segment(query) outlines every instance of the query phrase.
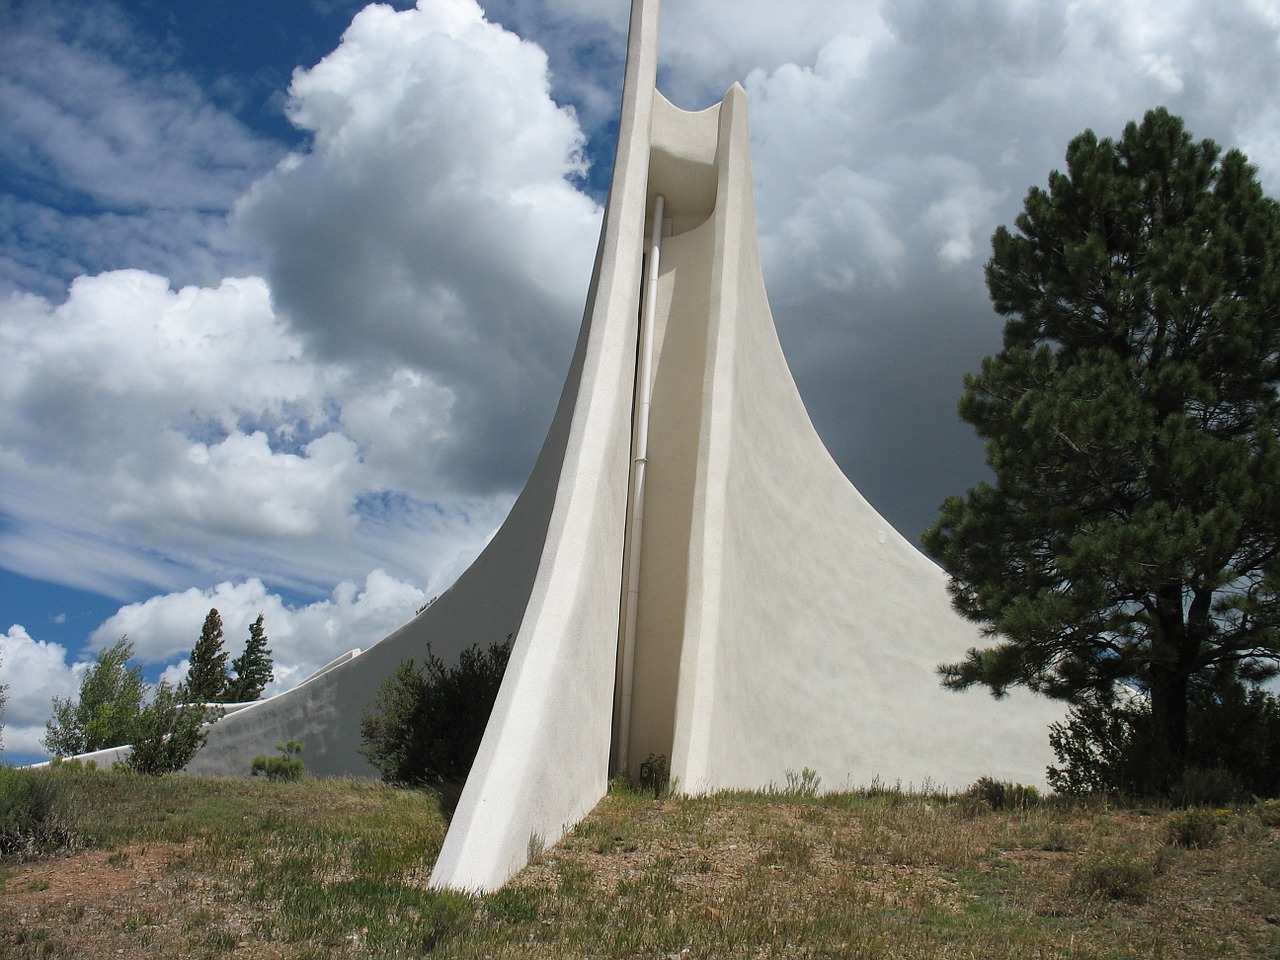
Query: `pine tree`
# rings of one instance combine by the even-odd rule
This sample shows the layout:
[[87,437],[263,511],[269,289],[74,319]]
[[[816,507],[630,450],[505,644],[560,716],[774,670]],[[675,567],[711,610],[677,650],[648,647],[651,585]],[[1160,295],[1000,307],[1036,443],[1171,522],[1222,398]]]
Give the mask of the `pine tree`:
[[273,679],[273,663],[264,628],[264,618],[262,614],[249,626],[249,636],[242,654],[233,661],[231,667],[236,676],[229,682],[226,692],[226,702],[238,703],[259,700],[267,684]]
[[191,651],[187,676],[182,686],[184,699],[188,702],[214,703],[223,701],[229,681],[226,665],[227,654],[223,647],[223,628],[219,611],[214,607],[206,617],[200,637]]
[[985,275],[995,310],[1006,317],[1003,349],[966,380],[959,413],[982,436],[996,481],[947,500],[923,544],[950,574],[954,606],[989,631],[993,644],[941,669],[949,687],[988,686],[997,696],[1015,684],[1074,702],[1108,704],[1122,685],[1147,695],[1152,713],[1153,790],[1169,790],[1182,780],[1188,745],[1188,705],[1195,688],[1230,677],[1253,683],[1275,674],[1280,649],[1280,205],[1265,196],[1243,153],[1192,140],[1179,119],[1160,109],[1127,126],[1119,143],[1086,131],[1068,145],[1066,173],[1052,172],[1048,191],[1032,188],[1015,228],[996,230]]

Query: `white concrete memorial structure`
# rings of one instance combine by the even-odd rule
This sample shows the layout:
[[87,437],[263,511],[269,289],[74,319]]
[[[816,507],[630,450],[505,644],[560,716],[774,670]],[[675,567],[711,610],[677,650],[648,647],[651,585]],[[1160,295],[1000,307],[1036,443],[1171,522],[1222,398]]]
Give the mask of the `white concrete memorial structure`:
[[359,752],[359,717],[398,662],[432,649],[447,661],[463,648],[515,638],[510,662],[479,752],[431,879],[436,887],[494,890],[525,864],[531,848],[556,841],[603,797],[611,770],[635,774],[648,755],[664,755],[680,792],[764,787],[808,767],[828,789],[885,782],[961,789],[982,776],[1039,784],[1051,759],[1046,728],[1062,708],[1023,694],[996,703],[984,692],[943,689],[935,668],[981,642],[978,629],[952,611],[943,573],[877,514],[839,470],[812,426],[778,343],[758,257],[745,92],[736,83],[719,104],[696,114],[676,109],[655,90],[659,0],[634,0],[615,168],[581,331],[557,413],[527,485],[492,542],[450,590],[403,628],[285,694],[238,711],[217,723],[190,771],[247,774],[252,757],[286,738],[301,739],[313,774],[372,774]]

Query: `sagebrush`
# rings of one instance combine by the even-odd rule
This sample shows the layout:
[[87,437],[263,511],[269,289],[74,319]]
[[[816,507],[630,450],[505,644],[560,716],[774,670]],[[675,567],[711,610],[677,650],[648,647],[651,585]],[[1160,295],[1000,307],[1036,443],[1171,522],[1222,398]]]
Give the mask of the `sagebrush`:
[[396,784],[437,786],[464,782],[475,758],[510,655],[511,638],[482,650],[475,645],[463,651],[455,665],[447,666],[429,647],[426,660],[420,669],[412,659],[402,662],[379,689],[372,710],[366,709],[361,719],[362,753],[378,769],[383,779]]
[[26,770],[0,766],[0,858],[18,859],[55,849],[67,848],[73,844],[73,835],[69,826],[67,781],[48,769]]

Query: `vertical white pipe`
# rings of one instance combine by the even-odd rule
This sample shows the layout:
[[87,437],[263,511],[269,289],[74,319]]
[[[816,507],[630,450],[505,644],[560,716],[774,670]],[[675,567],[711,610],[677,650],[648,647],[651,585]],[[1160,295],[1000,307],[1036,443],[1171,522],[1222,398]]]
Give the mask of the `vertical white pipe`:
[[651,244],[644,295],[636,376],[636,398],[633,431],[629,538],[626,545],[627,584],[622,642],[622,663],[616,752],[619,772],[628,772],[631,720],[634,679],[635,637],[637,620],[644,505],[644,492],[650,407],[652,394],[653,329],[655,319],[663,218],[665,201],[661,194],[655,197]]

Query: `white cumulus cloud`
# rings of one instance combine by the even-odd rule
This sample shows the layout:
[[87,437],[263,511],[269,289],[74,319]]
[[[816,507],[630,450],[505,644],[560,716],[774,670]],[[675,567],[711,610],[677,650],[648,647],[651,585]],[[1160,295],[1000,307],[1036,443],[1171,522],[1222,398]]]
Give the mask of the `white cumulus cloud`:
[[53,697],[75,697],[86,663],[68,663],[66,650],[59,645],[33,639],[22,625],[13,625],[0,638],[0,684],[8,685],[3,717],[3,746],[6,753],[23,754],[42,753],[40,742],[45,733],[45,724],[52,714]]
[[[0,362],[11,374],[0,383],[0,466],[8,475],[0,505],[10,521],[0,533],[0,561],[26,573],[124,597],[148,587],[170,590],[214,576],[267,577],[282,585],[320,592],[378,569],[435,590],[482,546],[514,498],[545,433],[573,343],[600,210],[578,187],[584,139],[573,113],[552,100],[546,55],[538,48],[486,20],[473,0],[435,0],[403,12],[374,4],[357,15],[334,53],[295,75],[287,111],[312,139],[251,187],[236,207],[238,229],[266,254],[266,274],[177,288],[150,270],[130,269],[77,277],[62,300],[27,292],[0,302]],[[138,125],[190,104],[189,88],[180,83],[173,102],[137,110]],[[169,171],[200,149],[180,140]]]
[[288,110],[295,123],[312,134],[311,146],[258,182],[238,207],[239,221],[266,243],[269,282],[278,306],[320,354],[357,366],[365,377],[397,381],[395,391],[349,412],[348,423],[368,431],[367,411],[381,403],[402,404],[409,423],[427,420],[432,442],[419,445],[416,491],[435,496],[458,490],[510,489],[522,481],[540,444],[568,361],[599,223],[600,210],[573,182],[583,170],[583,136],[573,113],[551,99],[547,57],[540,48],[487,21],[473,0],[432,0],[405,12],[372,5],[356,16],[335,52],[293,78]]
[[174,663],[166,675],[170,680],[183,676],[182,659],[193,648],[210,608],[219,610],[229,662],[243,650],[249,626],[261,614],[277,671],[276,681],[268,694],[295,683],[336,657],[354,648],[365,649],[411,618],[430,597],[421,588],[402,582],[380,570],[373,570],[361,583],[342,581],[327,598],[299,606],[290,605],[255,578],[238,582],[223,582],[206,589],[193,588],[126,605],[95,630],[90,640],[94,649],[102,649],[124,635],[133,642],[138,661],[147,664]]

